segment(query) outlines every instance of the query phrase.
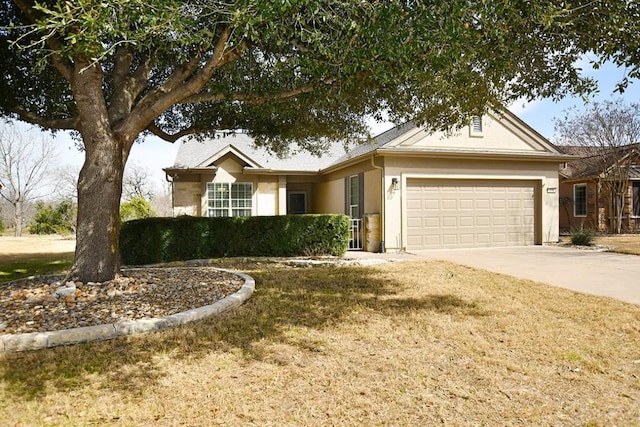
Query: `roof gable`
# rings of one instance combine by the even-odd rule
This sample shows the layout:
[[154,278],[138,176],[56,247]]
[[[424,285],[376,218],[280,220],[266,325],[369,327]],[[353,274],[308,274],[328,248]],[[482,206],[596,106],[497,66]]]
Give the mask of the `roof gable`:
[[234,158],[237,163],[245,167],[261,168],[262,166],[253,159],[246,155],[232,144],[228,144],[201,163],[196,166],[202,168],[206,167],[219,166],[220,163],[229,158]]
[[455,132],[429,132],[420,128],[409,129],[385,145],[389,148],[393,147],[397,149],[434,149],[476,152],[491,152],[550,153],[558,154],[559,152],[555,146],[511,113],[506,111],[501,113],[488,113],[482,117],[482,132],[474,132],[468,125]]
[[221,159],[233,156],[243,167],[257,172],[310,173],[334,170],[372,153],[383,155],[387,153],[410,155],[416,153],[440,155],[444,154],[472,156],[500,155],[541,156],[553,160],[563,154],[556,147],[510,112],[505,111],[498,114],[487,114],[482,136],[471,135],[468,125],[455,134],[430,133],[410,122],[399,125],[379,135],[371,140],[346,150],[343,144],[334,144],[319,157],[305,151],[298,152],[285,157],[279,157],[263,148],[255,146],[254,139],[247,135],[234,133],[218,138],[214,138],[202,141],[192,140],[184,140],[181,144],[173,169],[204,168],[215,168]]

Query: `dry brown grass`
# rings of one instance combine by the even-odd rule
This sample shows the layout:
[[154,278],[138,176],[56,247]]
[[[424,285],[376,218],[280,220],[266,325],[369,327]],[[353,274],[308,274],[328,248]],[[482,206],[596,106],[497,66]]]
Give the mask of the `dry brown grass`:
[[613,247],[612,252],[636,255],[640,255],[640,234],[627,234],[623,235],[615,235],[599,236],[594,239],[594,243],[598,244],[611,246]]
[[29,276],[60,273],[68,270],[73,261],[75,246],[75,239],[53,235],[37,236],[39,235],[19,237],[0,236],[0,284],[6,282]]
[[387,264],[379,267],[295,268],[271,264],[231,265],[255,276],[258,288],[250,302],[224,317],[160,333],[105,342],[5,356],[0,367],[0,425],[257,425],[261,426],[362,425],[412,426],[417,425],[640,425],[640,307],[446,263],[422,262]]

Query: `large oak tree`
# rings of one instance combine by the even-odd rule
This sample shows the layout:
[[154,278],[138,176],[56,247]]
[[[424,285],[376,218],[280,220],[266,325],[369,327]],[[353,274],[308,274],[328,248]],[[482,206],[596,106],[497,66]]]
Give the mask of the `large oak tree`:
[[134,141],[152,133],[172,142],[186,135],[206,135],[221,129],[244,129],[276,152],[283,152],[292,145],[314,150],[337,140],[366,136],[365,117],[386,114],[393,120],[411,119],[438,129],[466,123],[470,116],[521,98],[559,97],[567,93],[587,93],[595,88],[592,81],[582,78],[575,64],[586,53],[627,66],[630,77],[637,76],[640,56],[637,45],[640,16],[637,3],[625,0],[533,0],[529,1],[479,0],[416,1],[402,0],[238,0],[230,1],[128,0],[2,0],[0,12],[0,114],[56,130],[74,130],[85,150],[85,161],[78,180],[78,221],[76,259],[70,275],[81,280],[107,280],[118,272],[119,205],[123,170]]

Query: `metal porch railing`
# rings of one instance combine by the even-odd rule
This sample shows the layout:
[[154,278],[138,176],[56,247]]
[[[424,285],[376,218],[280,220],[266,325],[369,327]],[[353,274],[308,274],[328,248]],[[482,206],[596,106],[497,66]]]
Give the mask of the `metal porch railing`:
[[362,227],[363,223],[362,219],[354,218],[350,218],[350,239],[349,250],[363,250],[363,231]]

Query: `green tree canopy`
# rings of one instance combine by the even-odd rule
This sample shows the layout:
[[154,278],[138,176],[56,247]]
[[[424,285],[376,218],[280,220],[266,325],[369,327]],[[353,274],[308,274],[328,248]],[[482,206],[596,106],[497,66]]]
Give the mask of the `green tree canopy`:
[[289,0],[188,1],[168,0],[92,0],[58,1],[6,0],[0,3],[0,113],[48,128],[76,130],[86,152],[86,161],[79,178],[78,242],[72,275],[97,280],[108,278],[117,272],[118,211],[124,166],[134,140],[152,133],[170,142],[187,135],[205,136],[222,129],[244,129],[276,153],[286,152],[293,143],[316,152],[331,141],[367,136],[366,117],[387,114],[394,121],[409,119],[440,129],[466,123],[470,116],[521,98],[560,97],[568,93],[586,94],[595,89],[593,82],[581,75],[576,63],[585,53],[627,67],[627,77],[638,77],[640,5],[629,0],[526,1],[466,0],[435,1]]
[[120,218],[122,222],[138,219],[153,217],[155,214],[151,203],[141,196],[138,195],[131,198],[131,200],[121,203],[120,210]]

